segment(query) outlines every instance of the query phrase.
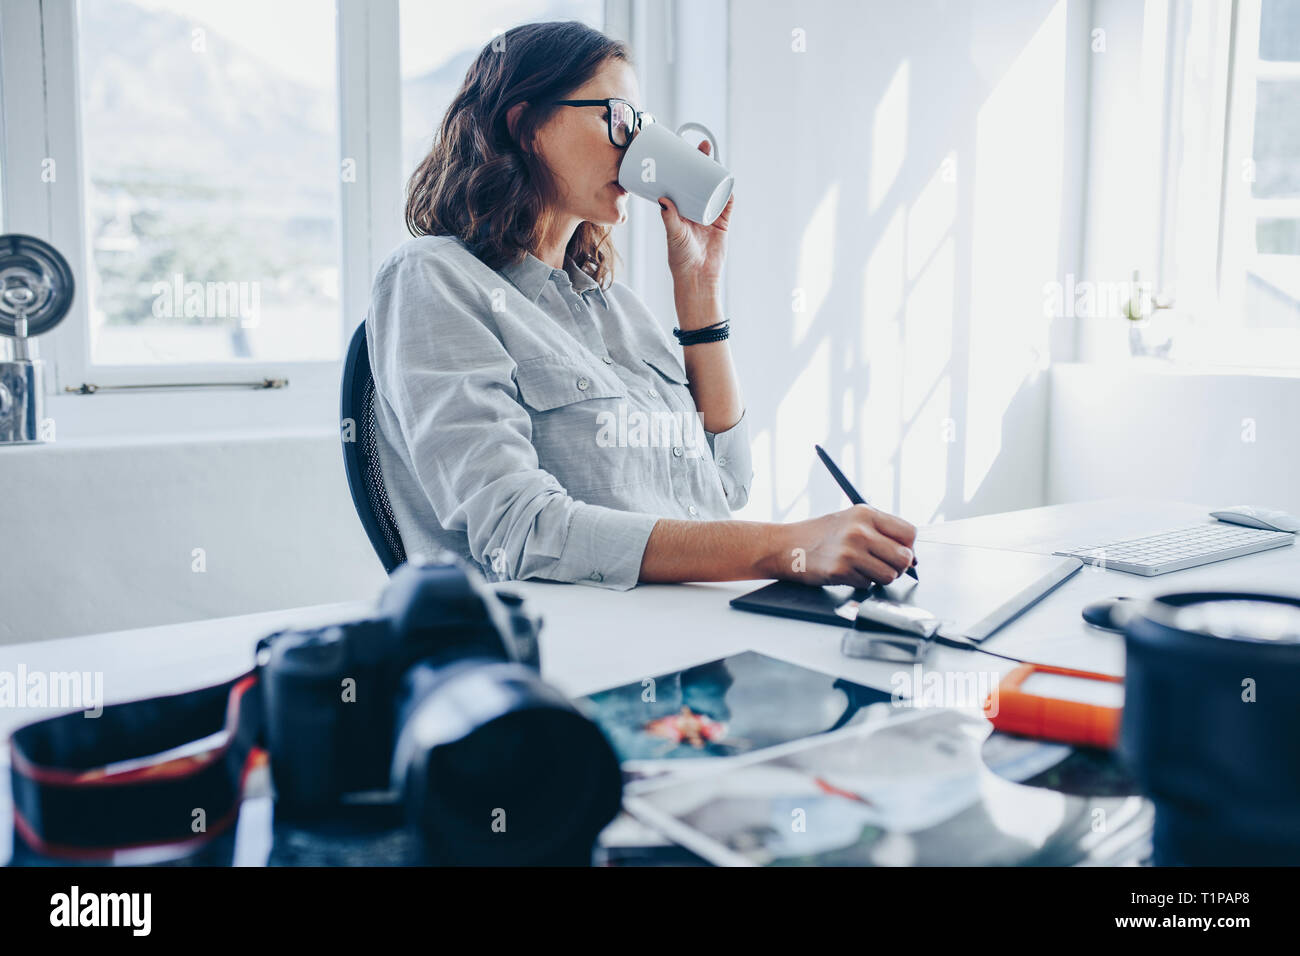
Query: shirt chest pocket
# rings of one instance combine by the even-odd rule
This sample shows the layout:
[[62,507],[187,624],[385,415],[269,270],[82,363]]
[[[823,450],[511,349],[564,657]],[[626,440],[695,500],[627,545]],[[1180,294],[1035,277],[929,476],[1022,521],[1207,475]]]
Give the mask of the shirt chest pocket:
[[[603,399],[627,398],[627,388],[615,375],[598,373],[582,361],[564,356],[543,356],[523,361],[517,366],[516,380],[521,399],[532,412],[549,412],[579,403]],[[604,403],[596,402],[601,407],[605,407]]]
[[612,373],[594,370],[589,364],[567,356],[546,356],[519,362],[516,371],[516,382],[521,400],[531,419],[531,437],[541,468],[550,472],[570,494],[583,500],[606,501],[612,491],[637,480],[637,463],[617,441],[617,424],[630,397],[626,385]]
[[644,363],[656,372],[666,381],[675,385],[688,386],[686,374],[677,360],[670,355],[662,354],[654,354],[642,359]]
[[679,362],[672,355],[656,352],[642,358],[643,363],[655,373],[650,391],[662,402],[679,414],[693,413],[695,409],[694,401],[689,389],[687,377]]

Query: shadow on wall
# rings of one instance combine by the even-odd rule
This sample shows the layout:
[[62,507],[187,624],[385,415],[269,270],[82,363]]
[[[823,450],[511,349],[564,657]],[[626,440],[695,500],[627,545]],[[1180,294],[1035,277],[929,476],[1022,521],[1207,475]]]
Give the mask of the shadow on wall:
[[1044,310],[1044,288],[1077,262],[1083,131],[1083,57],[1089,55],[1087,24],[1061,0],[1025,0],[1017,3],[866,3],[850,8],[835,2],[749,4],[732,24],[731,121],[738,199],[730,258],[729,303],[740,333],[734,341],[755,437],[755,487],[744,517],[787,521],[844,507],[844,498],[812,455],[813,442],[825,444],[875,504],[919,523],[1042,504],[1045,491],[1045,440],[1050,322]]

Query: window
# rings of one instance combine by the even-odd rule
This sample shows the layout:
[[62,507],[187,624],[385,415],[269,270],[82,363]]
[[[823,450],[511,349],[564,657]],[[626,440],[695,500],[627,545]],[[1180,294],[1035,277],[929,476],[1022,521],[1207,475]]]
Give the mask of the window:
[[1230,302],[1239,302],[1244,327],[1300,330],[1300,0],[1241,1],[1238,12],[1238,40],[1228,148],[1238,161],[1229,167],[1226,198],[1222,285]]
[[315,0],[86,0],[78,7],[78,23],[90,364],[111,365],[337,360],[341,356],[339,106],[334,3]]
[[1191,323],[1179,333],[1178,355],[1188,360],[1213,365],[1300,368],[1300,0],[1239,0],[1217,3],[1184,2],[1172,6],[1169,48],[1175,81],[1169,96],[1170,152],[1160,286],[1175,295],[1175,310]]
[[479,5],[459,7],[416,0],[401,0],[402,156],[403,185],[430,149],[435,131],[474,58],[493,35],[519,23],[567,19],[578,19],[599,30],[604,26],[604,0],[540,0],[496,6]]
[[[344,345],[365,313],[375,271],[405,234],[401,200],[405,181],[421,158],[471,56],[496,33],[530,20],[576,18],[623,38],[657,36],[668,13],[654,5],[633,11],[631,0],[484,0],[477,5],[391,0],[43,0],[39,3],[0,3],[0,72],[6,127],[0,140],[4,228],[46,238],[69,259],[79,287],[68,319],[38,342],[60,437],[333,425]],[[666,69],[668,48],[653,46],[644,65]],[[85,399],[85,392],[128,388],[112,401]]]

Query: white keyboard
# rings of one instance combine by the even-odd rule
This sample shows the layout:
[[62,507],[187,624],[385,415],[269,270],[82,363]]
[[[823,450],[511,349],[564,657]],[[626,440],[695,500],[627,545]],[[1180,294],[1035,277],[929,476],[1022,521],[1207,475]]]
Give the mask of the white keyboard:
[[1087,547],[1053,552],[1057,555],[1078,557],[1086,563],[1104,568],[1149,576],[1167,573],[1292,544],[1297,535],[1287,532],[1256,529],[1220,522],[1179,528],[1153,535]]

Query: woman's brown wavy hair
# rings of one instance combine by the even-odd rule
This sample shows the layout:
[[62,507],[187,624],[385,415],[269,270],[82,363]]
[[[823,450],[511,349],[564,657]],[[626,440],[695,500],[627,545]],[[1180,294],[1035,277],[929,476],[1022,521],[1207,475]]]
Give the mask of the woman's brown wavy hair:
[[[451,235],[459,237],[485,263],[495,269],[518,261],[538,246],[545,225],[543,217],[555,194],[553,178],[538,156],[522,147],[557,108],[554,104],[588,81],[610,57],[631,62],[627,46],[577,21],[555,21],[518,26],[493,39],[477,56],[443,119],[431,150],[408,181],[405,216],[411,235]],[[565,252],[605,289],[612,282],[613,250],[608,227],[583,221],[571,239]],[[519,102],[527,102],[513,134],[507,124],[507,111]]]

